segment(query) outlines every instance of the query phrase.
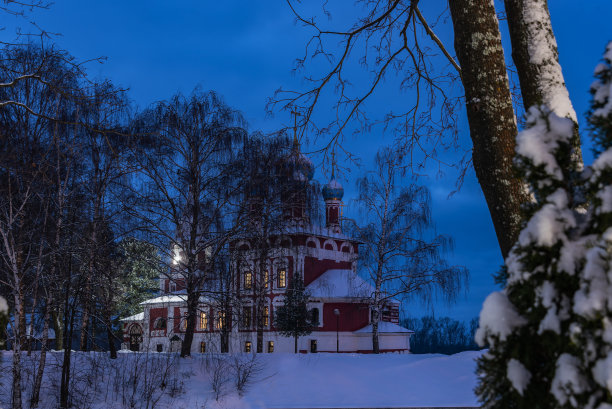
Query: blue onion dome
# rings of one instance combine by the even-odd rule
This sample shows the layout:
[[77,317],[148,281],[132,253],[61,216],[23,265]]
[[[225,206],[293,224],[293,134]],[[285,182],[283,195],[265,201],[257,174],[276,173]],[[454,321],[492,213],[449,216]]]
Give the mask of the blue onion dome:
[[336,179],[332,179],[330,182],[323,186],[322,193],[324,200],[342,200],[344,194],[344,190],[342,185]]

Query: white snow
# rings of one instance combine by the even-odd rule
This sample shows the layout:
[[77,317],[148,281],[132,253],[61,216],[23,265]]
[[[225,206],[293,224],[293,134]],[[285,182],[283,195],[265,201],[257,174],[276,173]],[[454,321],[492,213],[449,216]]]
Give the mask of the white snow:
[[598,191],[596,195],[601,201],[601,205],[597,208],[598,214],[604,213],[608,213],[612,212],[612,185],[608,185],[610,186],[605,186],[602,190]]
[[341,184],[336,179],[332,179],[328,184],[329,187],[331,188],[338,189],[343,188]]
[[[593,93],[593,100],[597,103],[604,105],[594,110],[592,114],[595,117],[606,118],[612,114],[612,81],[604,82],[598,79],[591,84],[591,90]],[[604,55],[605,63],[601,63],[596,66],[594,74],[596,75],[600,74],[606,70],[612,69],[609,65],[612,65],[612,41],[607,46],[606,51]]]
[[575,408],[575,402],[573,395],[583,393],[588,387],[586,381],[580,373],[580,360],[576,357],[566,353],[563,353],[558,359],[556,365],[556,370],[554,378],[551,385],[551,392],[560,404],[564,405],[569,400]]
[[516,328],[526,324],[526,319],[519,315],[514,306],[504,292],[492,292],[485,300],[480,314],[479,323],[479,327],[475,335],[475,339],[479,346],[484,346],[487,344],[494,345],[496,336],[503,342]]
[[8,313],[8,305],[6,300],[1,296],[0,297],[0,313]]
[[559,240],[563,240],[565,237],[564,231],[568,228],[574,227],[576,224],[575,218],[571,211],[567,208],[568,204],[567,193],[562,189],[558,189],[546,199],[547,203],[531,217],[527,225],[521,232],[519,236],[519,244],[524,247],[534,244],[540,246],[551,247]]
[[595,246],[588,250],[586,254],[586,263],[582,274],[583,282],[580,289],[574,294],[574,312],[587,318],[594,318],[605,309],[609,296],[610,288],[606,274],[606,264],[607,252],[599,246]]
[[607,168],[612,168],[612,148],[605,150],[605,152],[601,153],[599,157],[593,162],[592,169],[595,171],[595,175],[599,175],[601,171]]
[[[560,168],[554,156],[554,154],[560,142],[566,142],[570,141],[573,135],[574,123],[569,119],[557,115],[546,107],[531,107],[528,112],[527,119],[528,128],[526,128],[517,135],[517,141],[516,152],[520,155],[531,160],[535,166],[544,165],[546,172],[552,177],[558,180],[562,180],[563,176]],[[541,116],[546,115],[546,120]]]
[[595,381],[612,393],[612,353],[609,353],[606,358],[598,360],[595,365],[592,371]]
[[546,280],[541,286],[536,289],[536,293],[543,307],[547,308],[547,313],[541,322],[538,330],[538,334],[542,334],[544,331],[549,330],[554,332],[560,335],[560,321],[557,312],[557,308],[554,302],[557,296],[557,292],[553,284]]
[[[183,303],[187,302],[187,294],[176,294],[172,295],[167,295],[161,296],[146,300],[140,303],[140,305],[155,304]],[[212,300],[206,297],[200,296],[199,300],[201,303],[210,302]]]
[[[244,362],[250,354],[218,355],[197,354],[189,359],[181,359],[175,354],[120,353],[117,360],[109,360],[105,353],[73,353],[73,361],[78,369],[75,373],[75,393],[90,402],[87,406],[93,409],[110,409],[128,407],[130,398],[137,397],[135,408],[145,408],[139,393],[132,395],[133,377],[138,377],[138,382],[148,382],[154,398],[159,398],[157,408],[257,409],[292,408],[340,408],[447,407],[480,406],[473,391],[477,382],[475,360],[483,353],[472,351],[449,356],[434,354],[383,354],[379,355],[341,354],[257,354],[258,371],[242,397],[236,393],[231,366],[222,374],[229,377],[223,385],[222,399],[215,401],[211,386],[211,375],[217,357],[231,364],[236,357]],[[47,374],[43,385],[44,395],[40,408],[53,407],[57,400],[61,353],[52,351],[48,356]],[[6,406],[10,398],[10,388],[0,388],[0,407]],[[25,365],[35,365],[37,352],[30,357],[23,355]],[[4,352],[0,366],[10,366],[10,352]],[[157,387],[162,372],[167,377],[165,389]],[[95,366],[95,375],[87,368]],[[127,398],[125,406],[121,404],[121,398]],[[154,370],[157,376],[147,377]]]
[[372,294],[374,290],[372,286],[356,274],[351,270],[333,269],[325,272],[306,287],[312,297],[317,298],[329,298],[336,297],[351,298],[368,297]]
[[510,381],[519,394],[522,396],[529,383],[531,379],[531,374],[525,367],[521,362],[515,359],[510,359],[507,366],[507,377]]
[[542,104],[549,106],[559,117],[567,117],[577,123],[577,117],[571,102],[558,59],[556,38],[553,33],[549,12],[546,2],[538,0],[525,0],[522,8],[524,12],[523,17],[527,27],[526,32],[530,62],[538,66],[538,87],[542,97]]
[[[412,331],[394,323],[389,322],[385,321],[380,321],[378,324],[378,333],[412,333],[415,331]],[[372,323],[360,329],[353,332],[357,333],[372,333]]]
[[137,314],[121,319],[119,320],[123,322],[139,321],[143,321],[144,319],[144,312],[142,312]]

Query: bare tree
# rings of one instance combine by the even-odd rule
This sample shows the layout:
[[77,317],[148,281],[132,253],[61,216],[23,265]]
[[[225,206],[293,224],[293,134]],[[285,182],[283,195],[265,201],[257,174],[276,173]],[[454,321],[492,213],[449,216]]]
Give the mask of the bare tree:
[[186,290],[187,306],[187,325],[180,356],[190,356],[200,297],[206,281],[210,278],[216,258],[222,253],[233,234],[232,210],[237,191],[235,172],[231,159],[234,154],[235,145],[244,138],[243,121],[239,113],[228,107],[215,92],[204,93],[197,90],[190,96],[175,95],[170,101],[160,103],[145,113],[136,124],[142,125],[151,145],[133,158],[139,164],[142,190],[134,191],[134,205],[138,205],[138,212],[132,212],[141,222],[152,243],[156,245],[169,270],[168,277]]
[[432,226],[429,193],[425,187],[413,185],[406,186],[402,185],[402,154],[386,148],[378,152],[376,159],[376,170],[358,180],[359,195],[357,201],[368,221],[367,225],[357,228],[358,237],[363,241],[363,249],[360,253],[360,262],[374,286],[373,291],[369,298],[372,310],[372,322],[373,353],[379,353],[378,327],[383,307],[392,300],[400,297],[415,296],[429,302],[438,294],[448,301],[454,300],[466,283],[469,275],[464,267],[448,266],[442,257],[442,253],[450,246],[451,238],[439,235],[429,239],[425,239],[425,234]]
[[[395,74],[400,77],[399,90],[410,90],[411,97],[400,113],[390,111],[382,122],[397,137],[396,146],[404,151],[409,165],[437,157],[441,149],[456,147],[455,117],[458,101],[463,100],[466,106],[473,148],[472,156],[448,165],[461,167],[459,183],[463,180],[466,165],[472,162],[489,208],[501,251],[504,258],[516,240],[523,218],[520,206],[528,200],[523,184],[514,174],[512,163],[517,129],[512,97],[496,11],[493,3],[474,0],[448,2],[454,29],[456,60],[434,32],[446,10],[439,6],[440,17],[428,20],[419,9],[419,0],[356,0],[362,11],[348,28],[327,25],[300,12],[299,2],[286,0],[298,21],[314,33],[306,45],[305,54],[297,60],[297,69],[305,68],[311,59],[326,62],[327,67],[320,76],[305,75],[309,88],[299,91],[278,91],[269,108],[298,109],[304,113],[301,124],[303,131],[310,127],[326,140],[325,151],[337,147],[350,154],[343,144],[351,119],[356,119],[365,130],[378,121],[368,118],[366,104],[384,80]],[[545,0],[506,0],[515,61],[525,104],[544,103],[558,104],[565,115],[575,118],[559,66],[556,45]],[[324,106],[327,92],[336,92],[333,120],[327,125],[314,124],[315,108]],[[464,96],[455,98],[451,86],[455,79],[462,79]],[[362,77],[355,77],[355,61],[359,62],[368,76],[364,87]],[[576,133],[575,149],[576,167],[581,168],[579,140]],[[533,59],[537,43],[545,53]],[[440,53],[448,64],[445,68],[435,56]],[[323,7],[324,14],[331,15],[330,6],[326,1]]]

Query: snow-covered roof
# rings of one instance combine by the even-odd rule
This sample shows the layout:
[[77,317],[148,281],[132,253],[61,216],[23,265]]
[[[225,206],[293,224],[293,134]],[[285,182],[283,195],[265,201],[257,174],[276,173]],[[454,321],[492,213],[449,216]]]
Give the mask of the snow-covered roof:
[[306,287],[312,297],[333,298],[338,297],[343,298],[347,297],[354,298],[362,298],[369,297],[373,291],[373,287],[351,270],[347,269],[333,269],[325,272]]
[[[414,333],[414,332],[394,323],[389,322],[385,321],[380,321],[378,324],[378,332],[381,333]],[[372,325],[370,324],[360,329],[353,332],[357,333],[372,333]]]
[[144,319],[144,312],[142,312],[137,314],[121,319],[119,320],[123,322],[139,321],[143,321]]
[[[165,295],[146,300],[140,303],[140,305],[160,304],[177,303],[186,303],[187,299],[187,294],[175,294]],[[211,302],[209,298],[202,296],[198,299],[200,303],[204,303]]]
[[175,303],[186,302],[187,300],[187,296],[186,294],[183,294],[179,295],[165,295],[146,300],[140,303],[140,305],[154,304],[169,303]]

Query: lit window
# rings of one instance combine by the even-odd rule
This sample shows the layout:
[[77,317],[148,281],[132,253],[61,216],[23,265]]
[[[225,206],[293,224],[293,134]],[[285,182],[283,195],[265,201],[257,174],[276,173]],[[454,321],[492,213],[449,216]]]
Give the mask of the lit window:
[[246,271],[244,275],[244,288],[247,289],[251,289],[252,287],[252,274],[250,271]]
[[219,311],[217,315],[216,326],[215,324],[217,330],[223,329],[225,326],[226,317],[225,316],[225,312]]
[[181,331],[186,331],[187,327],[187,318],[186,314],[181,318],[180,327]]
[[206,330],[208,326],[207,315],[205,312],[200,312],[200,322],[199,329],[202,330]]
[[265,288],[268,288],[269,284],[269,274],[268,270],[265,270],[263,279]]
[[269,307],[265,306],[263,312],[263,326],[268,326],[269,324]]
[[274,351],[274,341],[268,341],[268,345],[267,350],[268,353],[273,353]]
[[252,345],[251,341],[246,341],[245,344],[245,352],[247,353],[251,352]]
[[279,271],[278,280],[278,287],[281,288],[285,288],[286,286],[286,272],[285,270],[281,270]]
[[200,341],[200,353],[205,353],[206,351],[206,342],[202,341],[201,343]]
[[243,320],[242,324],[244,328],[250,328],[251,324],[251,307],[244,307],[243,310]]

